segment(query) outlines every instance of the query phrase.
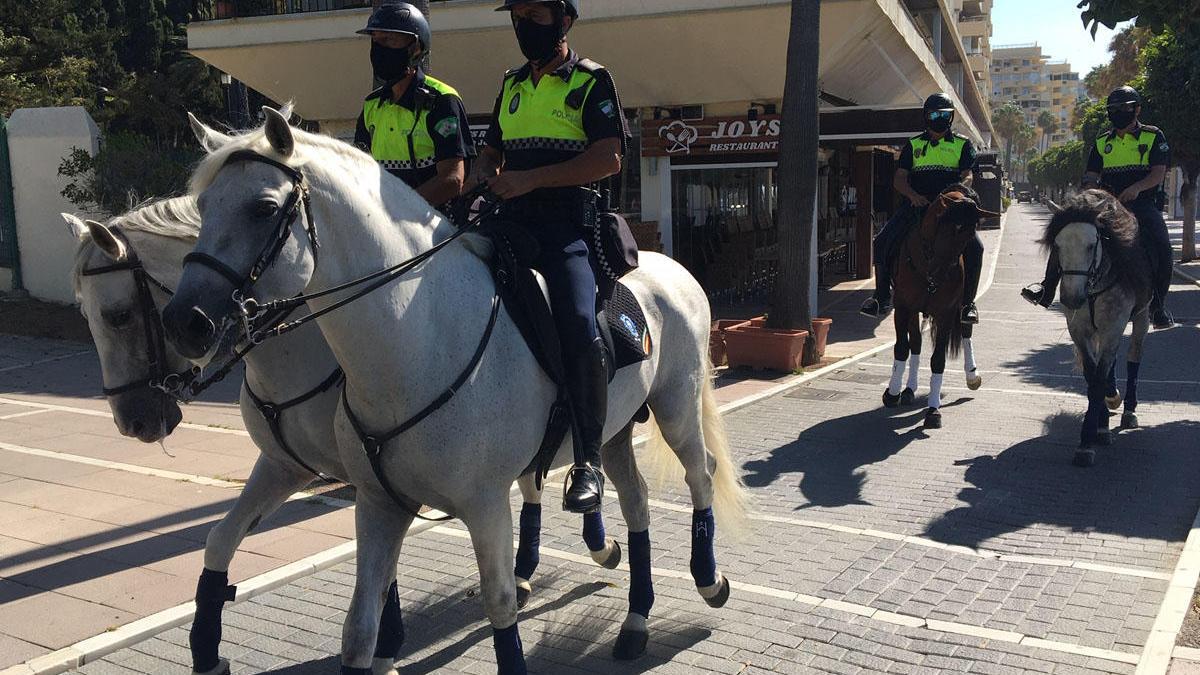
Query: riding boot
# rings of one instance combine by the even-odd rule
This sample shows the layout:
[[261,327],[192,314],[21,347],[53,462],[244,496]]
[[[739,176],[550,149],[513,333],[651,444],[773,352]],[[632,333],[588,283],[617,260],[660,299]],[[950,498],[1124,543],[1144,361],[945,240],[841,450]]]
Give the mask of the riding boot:
[[885,316],[891,308],[891,284],[890,265],[886,263],[876,263],[874,266],[876,278],[876,289],[873,295],[865,301],[860,309],[860,313],[875,318]]
[[964,270],[963,306],[960,319],[963,324],[979,324],[979,317],[975,302],[981,275],[983,259],[983,247],[977,236],[967,246],[963,254]]
[[600,452],[606,418],[608,377],[607,355],[602,339],[597,338],[582,352],[567,361],[567,386],[576,425],[574,449],[574,465],[568,474],[563,501],[563,510],[584,514],[599,511],[603,497],[604,477],[602,473]]
[[1053,303],[1061,276],[1061,269],[1056,250],[1052,250],[1048,259],[1043,281],[1039,284],[1032,284],[1022,289],[1021,296],[1031,303],[1047,308]]

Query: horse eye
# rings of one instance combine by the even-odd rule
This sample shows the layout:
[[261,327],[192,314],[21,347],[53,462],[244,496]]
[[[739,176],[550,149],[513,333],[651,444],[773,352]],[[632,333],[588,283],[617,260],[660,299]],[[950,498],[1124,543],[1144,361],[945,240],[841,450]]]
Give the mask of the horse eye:
[[275,215],[279,208],[278,204],[270,200],[262,200],[255,203],[253,210],[254,215],[260,217],[269,217]]
[[132,313],[127,310],[108,313],[104,313],[104,319],[109,325],[115,328],[121,328],[129,324],[132,318]]

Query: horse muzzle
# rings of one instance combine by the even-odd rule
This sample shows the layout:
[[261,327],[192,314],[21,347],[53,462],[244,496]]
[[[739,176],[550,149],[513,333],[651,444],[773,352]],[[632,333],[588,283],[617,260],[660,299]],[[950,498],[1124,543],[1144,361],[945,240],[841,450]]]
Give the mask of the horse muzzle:
[[182,419],[182,412],[174,399],[161,392],[146,387],[109,398],[118,431],[124,436],[134,438],[146,443],[158,442],[173,432]]
[[216,325],[201,308],[196,306],[186,307],[170,302],[163,312],[163,323],[167,338],[181,355],[189,359],[200,359],[209,353],[217,337]]

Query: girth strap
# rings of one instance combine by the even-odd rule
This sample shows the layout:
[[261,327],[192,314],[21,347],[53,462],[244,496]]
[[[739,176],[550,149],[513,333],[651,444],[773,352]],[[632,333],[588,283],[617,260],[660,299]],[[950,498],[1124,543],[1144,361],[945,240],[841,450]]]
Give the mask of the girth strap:
[[426,521],[440,522],[452,519],[451,515],[441,518],[429,518],[419,513],[420,505],[412,506],[415,502],[401,495],[394,487],[382,468],[382,449],[389,442],[418,424],[450,401],[476,370],[486,350],[498,318],[500,303],[500,295],[494,292],[488,322],[477,348],[470,361],[454,382],[433,401],[421,410],[398,426],[382,434],[369,434],[351,409],[348,399],[348,386],[342,389],[342,403],[347,416],[370,462],[376,478],[386,493],[403,509],[415,517]]
[[314,388],[299,396],[284,402],[276,404],[265,401],[255,394],[247,381],[243,382],[245,389],[251,401],[267,423],[278,446],[294,461],[302,467],[322,480],[328,482],[337,482],[341,479],[323,474],[304,461],[287,442],[283,434],[280,419],[281,414],[286,410],[306,402],[344,381],[344,372],[337,367],[325,380]]

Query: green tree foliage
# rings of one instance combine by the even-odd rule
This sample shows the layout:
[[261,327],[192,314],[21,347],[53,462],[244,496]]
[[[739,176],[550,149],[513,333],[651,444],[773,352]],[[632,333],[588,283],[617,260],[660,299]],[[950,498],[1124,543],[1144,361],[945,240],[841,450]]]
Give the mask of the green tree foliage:
[[1061,194],[1079,183],[1084,168],[1086,144],[1082,141],[1074,140],[1063,145],[1050,148],[1031,160],[1028,166],[1029,180],[1044,191]]
[[1112,29],[1117,23],[1137,18],[1137,25],[1147,27],[1157,33],[1168,27],[1180,35],[1197,35],[1200,31],[1200,0],[1081,0],[1078,5],[1082,11],[1081,18],[1085,27],[1089,27],[1094,37],[1100,24]]
[[[72,180],[65,193],[79,205],[124,206],[130,193],[140,198],[170,194],[183,188],[184,166],[169,165],[188,157],[193,143],[184,112],[190,110],[210,119],[222,113],[223,99],[217,72],[186,52],[186,23],[193,17],[209,14],[208,0],[48,0],[36,2],[0,2],[0,116],[20,107],[83,105],[104,130],[106,140],[96,158],[77,152],[65,160],[59,172]],[[142,171],[125,171],[124,167],[137,167],[141,163]]]
[[1128,26],[1114,36],[1110,42],[1108,50],[1111,55],[1109,62],[1093,68],[1083,80],[1090,96],[1097,99],[1104,99],[1113,89],[1127,84],[1139,75],[1138,53],[1154,35],[1146,27]]
[[[1200,92],[1196,89],[1200,80],[1200,35],[1186,40],[1181,38],[1173,31],[1167,30],[1151,40],[1140,54],[1143,75],[1134,83],[1145,98],[1143,118],[1164,130],[1170,143],[1173,162],[1185,171],[1185,183],[1180,195],[1185,205],[1192,203],[1200,174],[1200,127],[1197,123],[1195,111],[1200,104]],[[1189,207],[1184,213],[1184,259],[1195,259],[1195,212]]]
[[1025,123],[1022,110],[1016,103],[1009,101],[993,111],[992,119],[995,130],[1006,142],[1005,168],[1011,171],[1012,163],[1013,142],[1017,133]]

